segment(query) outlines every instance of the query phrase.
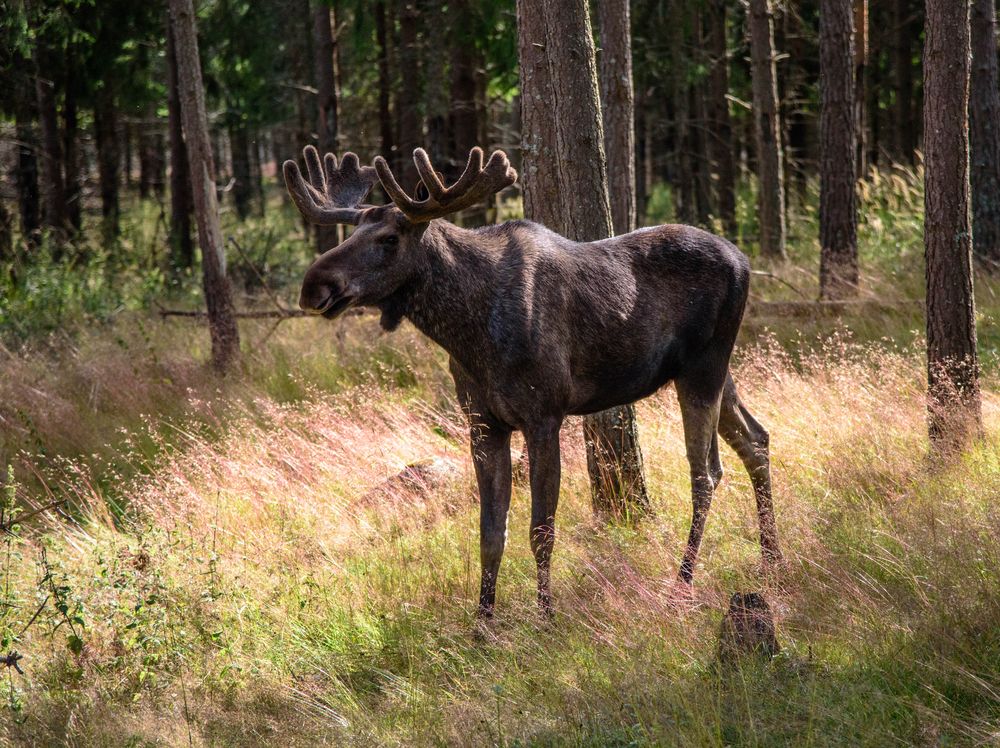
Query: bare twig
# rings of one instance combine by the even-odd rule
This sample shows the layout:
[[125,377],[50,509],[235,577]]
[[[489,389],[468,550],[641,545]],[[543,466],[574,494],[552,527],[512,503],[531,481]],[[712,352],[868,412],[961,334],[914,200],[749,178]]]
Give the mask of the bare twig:
[[40,507],[6,522],[0,523],[0,532],[9,532],[11,527],[15,524],[21,524],[27,520],[35,516],[65,503],[66,499],[64,498],[52,502],[44,506]]
[[229,236],[228,240],[236,250],[245,263],[249,266],[271,299],[277,309],[281,311],[287,311],[280,301],[277,295],[271,288],[261,273],[256,266],[247,256],[240,245],[233,236]]
[[797,294],[804,299],[808,299],[809,297],[793,284],[768,271],[751,270],[752,275],[766,277],[770,279],[775,280],[789,287]]
[[9,668],[12,668],[20,674],[24,675],[24,671],[20,667],[18,663],[24,657],[15,651],[11,651],[6,655],[0,655],[0,666],[5,666]]

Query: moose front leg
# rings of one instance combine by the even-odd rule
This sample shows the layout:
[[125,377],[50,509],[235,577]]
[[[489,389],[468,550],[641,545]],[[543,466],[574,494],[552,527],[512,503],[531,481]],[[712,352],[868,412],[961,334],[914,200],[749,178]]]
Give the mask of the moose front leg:
[[494,612],[497,577],[505,545],[507,529],[507,518],[511,497],[511,485],[512,475],[510,449],[511,431],[497,423],[489,424],[474,421],[471,427],[471,445],[480,499],[480,530],[481,584],[478,614],[480,618],[491,618]]
[[529,461],[530,486],[532,502],[530,541],[537,568],[538,603],[544,614],[551,615],[552,611],[550,584],[550,565],[555,536],[555,527],[554,523],[560,487],[560,444],[559,439],[561,420],[553,418],[524,431]]
[[715,487],[715,479],[712,474],[714,465],[710,465],[714,440],[719,420],[721,392],[707,397],[701,386],[690,387],[678,380],[677,390],[684,430],[686,451],[690,469],[693,513],[689,536],[679,573],[682,582],[690,586]]

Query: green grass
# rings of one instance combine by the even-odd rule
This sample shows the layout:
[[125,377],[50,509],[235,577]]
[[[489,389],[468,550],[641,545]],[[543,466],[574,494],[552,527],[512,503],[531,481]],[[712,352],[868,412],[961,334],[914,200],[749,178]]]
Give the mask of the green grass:
[[[191,321],[161,322],[144,313],[142,297],[121,284],[128,308],[38,344],[44,329],[26,321],[22,346],[0,363],[0,457],[13,468],[0,519],[59,499],[66,502],[0,535],[0,649],[22,653],[23,674],[2,669],[0,742],[40,745],[783,745],[992,744],[1000,726],[1000,398],[996,395],[996,280],[979,278],[985,438],[948,464],[928,458],[919,310],[818,319],[749,319],[735,369],[748,406],[771,431],[776,510],[789,565],[779,577],[761,575],[750,484],[731,452],[723,456],[727,475],[715,498],[696,578],[696,606],[677,609],[670,593],[689,519],[690,501],[679,414],[669,389],[639,404],[640,431],[655,514],[635,527],[599,525],[591,515],[579,421],[568,422],[554,568],[555,620],[543,620],[534,607],[534,565],[527,542],[529,496],[516,486],[495,626],[489,636],[476,635],[474,618],[478,580],[478,510],[462,419],[454,403],[444,355],[409,327],[385,336],[372,318],[288,321],[261,345],[267,325],[244,325],[245,364],[239,374],[220,381],[206,368],[207,334]],[[920,287],[919,193],[886,179],[866,195],[861,233],[865,294],[917,299]],[[716,663],[718,628],[731,592],[762,589],[776,613],[782,653],[771,662]],[[815,216],[798,207],[791,223],[793,263],[772,271],[815,296]],[[392,480],[405,464],[431,459],[443,467],[427,490]],[[305,266],[310,249],[283,234],[280,267]],[[794,299],[789,287],[759,278],[757,299]],[[175,305],[197,301],[194,286],[171,292]],[[263,233],[253,224],[243,228],[246,247]]]

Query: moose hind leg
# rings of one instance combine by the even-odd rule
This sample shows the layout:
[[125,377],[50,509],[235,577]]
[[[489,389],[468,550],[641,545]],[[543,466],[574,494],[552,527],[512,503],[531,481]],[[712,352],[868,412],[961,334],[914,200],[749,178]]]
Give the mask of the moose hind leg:
[[749,474],[756,499],[763,559],[766,564],[780,563],[782,556],[779,545],[773,506],[769,454],[769,434],[740,401],[733,379],[729,375],[724,389],[719,422],[719,433],[740,458]]
[[690,386],[679,380],[676,385],[684,429],[686,451],[690,469],[693,513],[689,536],[679,572],[680,580],[687,584],[691,583],[700,546],[713,496],[715,484],[712,474],[712,444],[718,425],[720,398],[718,393],[706,397],[703,383],[699,386]]

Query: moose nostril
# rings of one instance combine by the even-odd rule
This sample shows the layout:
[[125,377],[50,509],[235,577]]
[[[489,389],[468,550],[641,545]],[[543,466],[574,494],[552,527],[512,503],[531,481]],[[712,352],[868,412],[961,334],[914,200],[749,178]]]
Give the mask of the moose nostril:
[[336,298],[339,294],[339,290],[336,286],[329,284],[321,283],[319,284],[304,284],[301,290],[299,301],[299,305],[302,310],[308,312],[321,313],[329,304],[331,300]]

